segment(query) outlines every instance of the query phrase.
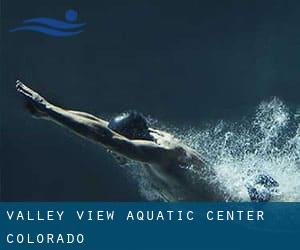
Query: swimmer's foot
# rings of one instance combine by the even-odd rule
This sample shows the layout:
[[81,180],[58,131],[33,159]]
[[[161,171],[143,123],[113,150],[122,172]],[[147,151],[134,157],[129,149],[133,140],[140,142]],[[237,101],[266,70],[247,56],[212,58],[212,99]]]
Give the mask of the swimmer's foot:
[[279,183],[269,175],[265,174],[261,174],[257,176],[256,177],[253,183],[247,183],[246,185],[248,192],[251,201],[262,202],[268,201],[272,200],[275,196],[279,194],[278,191]]
[[16,89],[25,99],[25,105],[27,109],[35,118],[39,118],[47,116],[45,110],[48,103],[47,102],[44,98],[34,91],[21,82],[22,81],[17,80],[16,83]]

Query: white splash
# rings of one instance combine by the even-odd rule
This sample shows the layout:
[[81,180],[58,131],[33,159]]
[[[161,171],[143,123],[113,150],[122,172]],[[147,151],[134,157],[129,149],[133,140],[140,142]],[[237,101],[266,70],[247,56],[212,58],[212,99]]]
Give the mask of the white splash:
[[[277,98],[274,98],[270,101],[261,103],[257,109],[253,117],[232,123],[224,121],[221,121],[214,125],[210,125],[207,129],[203,130],[192,129],[183,131],[176,129],[176,136],[186,144],[200,152],[207,161],[215,168],[220,186],[220,190],[227,194],[228,198],[238,201],[249,200],[249,196],[245,187],[246,183],[259,173],[266,173],[274,178],[280,184],[279,195],[274,199],[278,201],[300,201],[300,112],[291,113],[285,104]],[[138,183],[141,193],[148,199],[152,200],[159,198],[159,191],[152,186],[148,173],[140,168],[132,166],[131,171]],[[192,173],[197,176],[197,171]]]

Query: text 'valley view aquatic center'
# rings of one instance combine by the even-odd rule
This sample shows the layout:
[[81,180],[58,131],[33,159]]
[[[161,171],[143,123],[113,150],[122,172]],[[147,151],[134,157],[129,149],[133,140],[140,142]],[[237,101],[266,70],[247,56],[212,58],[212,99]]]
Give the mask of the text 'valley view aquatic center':
[[[176,210],[168,210],[164,211],[160,210],[135,211],[129,210],[125,216],[120,216],[113,210],[99,210],[95,211],[89,210],[78,210],[71,216],[80,221],[112,221],[116,220],[135,221],[185,221],[202,220],[204,219],[210,221],[240,221],[244,220],[249,221],[264,221],[264,211],[260,210],[254,211],[256,210],[216,210],[218,211],[209,210],[205,213],[198,214],[197,211],[190,210],[186,211]],[[59,211],[50,210],[41,212],[41,211],[12,211],[6,211],[7,219],[10,221],[60,221],[64,219],[65,213],[63,210]]]

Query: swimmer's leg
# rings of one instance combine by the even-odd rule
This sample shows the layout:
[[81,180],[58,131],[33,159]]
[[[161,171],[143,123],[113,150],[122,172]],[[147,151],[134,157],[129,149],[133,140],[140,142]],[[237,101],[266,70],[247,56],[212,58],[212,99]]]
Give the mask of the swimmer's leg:
[[262,202],[271,200],[275,194],[279,193],[278,192],[277,188],[279,187],[279,183],[269,175],[265,174],[259,174],[255,179],[253,183],[247,183],[246,188],[247,186],[248,193],[251,200],[252,201]]

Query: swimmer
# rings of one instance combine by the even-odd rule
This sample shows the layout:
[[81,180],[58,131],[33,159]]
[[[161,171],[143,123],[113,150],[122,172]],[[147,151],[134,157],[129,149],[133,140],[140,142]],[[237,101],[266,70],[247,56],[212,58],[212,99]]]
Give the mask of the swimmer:
[[[149,127],[147,119],[141,114],[137,112],[127,112],[123,113],[109,121],[107,121],[93,115],[83,112],[65,109],[51,104],[47,100],[18,80],[16,86],[17,91],[25,98],[28,110],[37,118],[50,120],[67,128],[79,135],[87,139],[103,145],[108,150],[126,159],[140,162],[142,167],[146,168],[153,178],[153,184],[160,190],[162,199],[167,201],[186,200],[223,201],[231,199],[219,187],[215,172],[212,166],[205,161],[198,152],[184,144],[167,132]],[[195,181],[191,176],[189,169],[190,166],[196,167],[202,174],[209,177]],[[255,197],[251,196],[252,201]]]

